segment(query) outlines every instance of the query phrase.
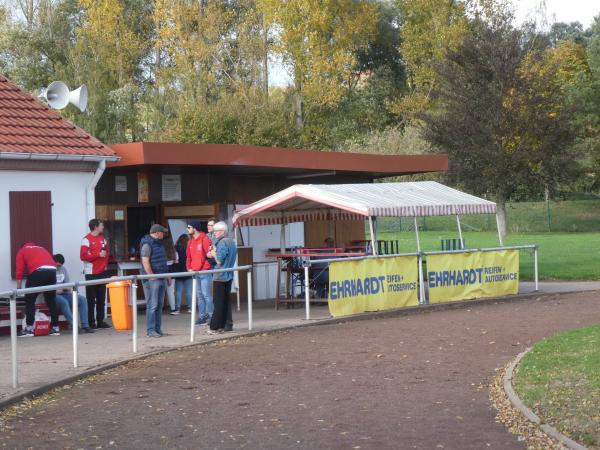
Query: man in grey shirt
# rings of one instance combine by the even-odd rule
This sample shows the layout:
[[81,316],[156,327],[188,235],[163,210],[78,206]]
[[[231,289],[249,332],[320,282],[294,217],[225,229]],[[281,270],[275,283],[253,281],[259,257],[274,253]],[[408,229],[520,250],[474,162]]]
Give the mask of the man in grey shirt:
[[[72,300],[72,289],[57,290],[56,297],[56,304],[59,310],[72,327],[74,326],[71,306]],[[78,306],[81,325],[84,332],[89,333],[94,333],[94,330],[89,326],[88,319],[88,306],[86,297],[78,293]],[[56,276],[57,284],[66,283],[70,283],[69,273],[64,265],[65,259],[62,254],[55,254],[53,257],[57,267],[57,272]]]

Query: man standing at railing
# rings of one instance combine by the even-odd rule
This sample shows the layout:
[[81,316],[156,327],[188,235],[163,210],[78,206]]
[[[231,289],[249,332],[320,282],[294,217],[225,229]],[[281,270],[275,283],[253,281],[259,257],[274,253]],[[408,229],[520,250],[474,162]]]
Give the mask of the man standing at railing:
[[[80,251],[80,258],[84,263],[84,272],[86,280],[102,279],[107,277],[106,271],[109,258],[109,254],[108,245],[103,233],[104,229],[104,223],[97,219],[93,219],[89,221],[90,232],[82,240]],[[105,308],[106,288],[105,284],[86,286],[86,294],[88,305],[88,321],[91,328],[110,328],[110,326],[104,322],[105,314]]]
[[[214,275],[215,307],[214,313],[210,322],[210,328],[207,333],[214,334],[233,330],[232,310],[229,296],[230,294],[233,277],[233,272],[221,272]],[[234,240],[226,236],[228,229],[226,222],[219,221],[214,226],[214,246],[208,254],[208,256],[215,259],[216,263],[215,269],[226,269],[235,267],[237,248]]]
[[[212,246],[212,242],[206,234],[201,231],[201,224],[199,220],[191,220],[188,224],[187,230],[190,235],[186,255],[186,263],[188,271],[206,271],[211,269],[211,265],[207,258],[207,254],[210,250]],[[199,274],[197,278],[198,284],[197,292],[199,317],[196,324],[201,325],[207,323],[210,319],[214,309],[212,290],[212,274]]]
[[[52,285],[56,284],[56,266],[52,256],[46,249],[32,242],[27,242],[19,250],[16,256],[16,273],[17,289],[21,289],[24,275],[27,274],[26,288],[29,288]],[[18,337],[30,337],[34,336],[34,332],[33,327],[35,319],[35,304],[38,293],[25,294],[26,312],[26,327],[19,332]],[[44,292],[44,297],[51,314],[51,326],[50,335],[60,335],[58,315],[55,299],[56,290]]]
[[[169,231],[160,224],[153,224],[150,229],[149,234],[143,237],[140,244],[140,254],[142,262],[141,274],[159,274],[168,273],[167,257],[165,248],[162,242],[165,234]],[[144,291],[147,295],[146,313],[147,333],[147,337],[162,337],[163,333],[161,328],[162,318],[162,312],[166,287],[166,279],[149,279],[143,281],[144,285]]]

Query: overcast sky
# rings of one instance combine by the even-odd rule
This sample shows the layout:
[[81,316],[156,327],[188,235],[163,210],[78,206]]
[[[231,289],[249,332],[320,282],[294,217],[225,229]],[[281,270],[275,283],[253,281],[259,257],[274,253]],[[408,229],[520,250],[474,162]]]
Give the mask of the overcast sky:
[[517,21],[519,24],[529,18],[536,18],[536,11],[539,7],[540,3],[545,3],[546,7],[548,23],[559,22],[566,22],[568,23],[577,21],[583,24],[585,29],[590,26],[594,17],[600,14],[600,0],[512,0],[515,7]]

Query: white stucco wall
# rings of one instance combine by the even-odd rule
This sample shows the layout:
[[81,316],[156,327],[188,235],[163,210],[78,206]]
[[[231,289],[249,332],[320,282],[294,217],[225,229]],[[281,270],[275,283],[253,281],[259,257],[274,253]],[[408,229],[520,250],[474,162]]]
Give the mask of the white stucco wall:
[[9,191],[51,191],[52,213],[53,252],[64,254],[66,261],[66,266],[72,281],[79,281],[83,279],[82,271],[83,267],[79,257],[79,250],[82,237],[87,233],[86,188],[94,174],[89,172],[46,172],[24,171],[1,171],[0,172],[0,229],[3,237],[0,241],[0,292],[16,287],[10,275],[10,242]]

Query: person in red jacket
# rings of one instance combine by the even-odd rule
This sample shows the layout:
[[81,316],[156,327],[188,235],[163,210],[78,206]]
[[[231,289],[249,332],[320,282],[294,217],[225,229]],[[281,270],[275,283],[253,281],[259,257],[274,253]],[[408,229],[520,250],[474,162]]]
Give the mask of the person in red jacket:
[[[80,251],[80,258],[84,263],[84,272],[86,280],[102,279],[108,276],[106,272],[109,258],[109,251],[107,242],[103,234],[104,228],[104,223],[97,219],[93,219],[89,221],[90,232],[82,240]],[[88,303],[88,316],[89,326],[93,328],[111,328],[104,320],[105,316],[105,311],[106,285],[93,285],[86,287],[86,295]]]
[[[27,275],[25,288],[29,288],[56,284],[56,265],[51,254],[44,248],[32,242],[27,242],[18,251],[16,257],[16,271],[17,289],[21,289],[24,276]],[[35,319],[35,304],[38,293],[25,294],[26,312],[26,327],[19,332],[18,337],[30,337],[34,335],[33,327]],[[56,290],[44,292],[45,301],[50,311],[51,317],[51,326],[50,335],[60,335],[58,317],[58,313],[55,300]]]
[[[198,220],[192,220],[188,222],[187,231],[190,236],[186,253],[186,267],[188,271],[206,271],[211,269],[210,263],[207,259],[206,253],[210,251],[212,244],[210,239],[201,229],[201,222]],[[197,278],[198,318],[195,324],[200,325],[208,323],[214,310],[214,306],[212,292],[212,274],[198,274]]]

